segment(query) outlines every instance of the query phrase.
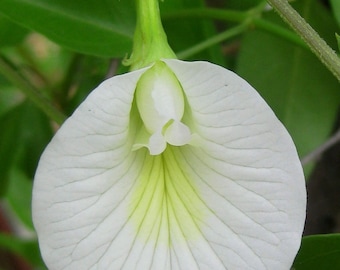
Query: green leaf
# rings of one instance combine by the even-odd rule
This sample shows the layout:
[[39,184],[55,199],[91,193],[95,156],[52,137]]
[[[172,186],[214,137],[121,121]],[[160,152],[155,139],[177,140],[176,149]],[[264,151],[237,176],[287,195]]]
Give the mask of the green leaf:
[[49,120],[45,114],[39,110],[36,106],[31,103],[27,102],[22,105],[20,118],[18,123],[20,126],[20,135],[19,139],[22,146],[20,155],[18,158],[18,166],[25,171],[26,174],[31,178],[33,178],[38,162],[43,151],[53,135],[53,132]]
[[7,193],[6,197],[10,206],[13,211],[24,225],[28,228],[33,230],[34,229],[32,220],[31,215],[31,207],[27,207],[31,205],[31,200],[32,188],[33,184],[31,179],[20,170],[16,167],[13,167],[9,174],[9,179],[10,179]]
[[33,265],[43,267],[43,263],[41,258],[39,249],[37,241],[28,240],[24,240],[10,235],[0,233],[0,248],[5,249],[16,254],[20,255]]
[[27,34],[27,30],[15,24],[6,18],[4,16],[0,15],[0,47],[11,46],[21,42]]
[[67,0],[0,0],[0,12],[16,22],[22,25],[45,35],[52,40],[57,43],[72,50],[93,55],[108,57],[122,57],[131,52],[131,45],[135,22],[134,17],[133,1],[129,0],[120,1],[116,0],[110,1],[104,0],[71,1]]
[[9,174],[10,168],[15,157],[17,153],[18,141],[19,136],[20,132],[20,125],[18,125],[17,120],[20,113],[15,109],[2,116],[0,119],[0,197],[4,196],[7,190],[8,183],[9,179]]
[[336,34],[335,33],[337,41],[339,50],[340,50],[340,35]]
[[7,112],[20,103],[21,103],[24,97],[23,94],[13,87],[9,85],[8,85],[7,81],[5,82],[1,79],[3,79],[0,74],[0,117]]
[[340,26],[340,1],[338,0],[330,0],[331,5],[332,7],[333,13],[337,21],[339,26]]
[[[238,73],[249,81],[260,93],[273,109],[279,118],[284,124],[291,134],[301,157],[305,155],[323,143],[327,138],[334,123],[335,117],[340,101],[339,84],[326,68],[321,64],[313,54],[306,50],[297,47],[284,40],[261,31],[257,30],[246,35],[243,42],[238,63]],[[334,47],[334,33],[337,25],[327,11],[316,1],[305,0],[296,2],[299,11],[328,42]],[[267,19],[279,23],[283,23],[274,13],[270,13]]]
[[0,117],[0,196],[2,196],[6,193],[9,179],[9,174],[11,169],[15,163],[19,165],[29,177],[33,177],[38,161],[43,150],[52,136],[52,133],[49,121],[43,113],[38,110],[35,106],[28,102],[24,102]]
[[294,262],[292,270],[329,270],[340,269],[340,234],[330,234],[328,235],[318,235],[308,236],[303,238],[301,247],[299,252]]

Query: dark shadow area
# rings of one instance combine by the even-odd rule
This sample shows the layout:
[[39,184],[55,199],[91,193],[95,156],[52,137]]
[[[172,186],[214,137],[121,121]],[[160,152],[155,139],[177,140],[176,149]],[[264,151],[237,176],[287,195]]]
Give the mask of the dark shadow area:
[[[308,196],[306,225],[305,228],[304,235],[334,233],[340,233],[340,142],[339,142],[326,151],[318,162],[308,182],[307,187]],[[335,127],[334,132],[340,128],[340,112],[339,112],[337,121]]]

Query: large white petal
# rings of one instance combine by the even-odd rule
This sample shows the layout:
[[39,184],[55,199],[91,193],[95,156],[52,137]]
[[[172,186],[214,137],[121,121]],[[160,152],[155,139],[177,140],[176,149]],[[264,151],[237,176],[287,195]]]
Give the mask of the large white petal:
[[183,121],[196,134],[192,145],[178,147],[170,146],[161,155],[151,156],[146,148],[131,151],[141,124],[133,98],[137,81],[143,71],[138,71],[109,79],[95,90],[60,129],[43,154],[35,178],[33,198],[33,216],[43,257],[49,269],[258,269],[289,269],[299,246],[304,221],[305,201],[304,180],[295,149],[290,137],[263,100],[247,83],[232,73],[222,68],[205,62],[187,63],[176,60],[166,60],[183,86],[186,97],[186,112]]
[[206,242],[223,262],[224,266],[228,269],[289,269],[300,245],[305,216],[306,198],[304,177],[295,147],[288,133],[269,107],[249,84],[235,74],[221,67],[204,62],[189,63],[176,61],[167,61],[181,83],[186,95],[190,111],[187,121],[194,124],[190,127],[198,134],[199,147],[185,147],[176,149],[176,158],[188,177],[193,182],[206,206],[208,214],[207,220],[198,223]]
[[[49,269],[88,269],[95,268],[108,258],[113,261],[123,260],[133,239],[133,234],[130,227],[126,225],[128,217],[127,205],[130,203],[127,196],[135,182],[142,164],[138,163],[140,153],[131,151],[137,126],[134,119],[130,115],[136,84],[143,71],[138,71],[109,79],[94,90],[75,112],[63,125],[52,140],[41,157],[34,181],[33,198],[33,220],[38,233],[40,248],[44,259]],[[112,247],[117,248],[113,254],[107,251]],[[99,269],[110,269],[102,265]],[[126,237],[125,234],[132,236]]]

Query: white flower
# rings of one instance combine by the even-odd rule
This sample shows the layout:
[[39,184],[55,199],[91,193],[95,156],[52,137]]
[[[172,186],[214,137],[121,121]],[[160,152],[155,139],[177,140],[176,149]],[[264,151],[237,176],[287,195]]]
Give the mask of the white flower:
[[61,269],[153,269],[157,270],[176,269],[253,269],[288,270],[291,265],[299,247],[304,223],[306,198],[304,177],[293,142],[285,129],[265,102],[249,84],[235,74],[221,67],[205,62],[185,62],[177,60],[164,60],[151,67],[111,78],[95,89],[58,131],[42,155],[35,177],[33,196],[33,216],[43,258],[50,270]]

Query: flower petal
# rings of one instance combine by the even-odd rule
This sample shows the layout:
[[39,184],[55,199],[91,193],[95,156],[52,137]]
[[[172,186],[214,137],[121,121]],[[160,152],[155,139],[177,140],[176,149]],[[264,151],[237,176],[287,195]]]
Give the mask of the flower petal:
[[191,138],[191,133],[189,128],[185,125],[179,121],[172,121],[172,122],[167,128],[165,132],[165,137],[167,142],[172,145],[177,146],[181,146],[189,143]]
[[158,155],[162,153],[166,148],[167,144],[165,139],[161,132],[161,130],[157,131],[159,132],[156,132],[152,135],[151,136],[149,140],[149,144],[147,146],[149,150],[151,155]]
[[186,100],[183,122],[193,134],[193,144],[177,147],[168,145],[161,155],[152,156],[146,148],[132,150],[142,123],[133,99],[135,88],[143,70],[115,77],[105,82],[94,91],[61,128],[46,149],[40,161],[35,179],[33,197],[33,216],[43,257],[49,269],[283,269],[289,269],[299,247],[305,216],[305,194],[304,179],[295,148],[289,135],[270,109],[253,88],[235,74],[225,69],[206,62],[188,63],[176,60],[165,60],[182,85]]
[[[119,247],[112,257],[113,262],[127,250],[119,243],[126,240],[117,232],[124,232],[123,228],[128,218],[126,208],[126,196],[134,183],[141,165],[135,162],[137,153],[131,150],[137,130],[136,119],[132,117],[137,113],[132,105],[136,84],[143,70],[111,78],[104,82],[88,96],[75,112],[63,125],[52,140],[41,157],[34,181],[32,208],[35,227],[38,233],[41,251],[45,262],[50,269],[90,269],[97,265],[100,257],[106,258],[105,253],[114,238]],[[133,107],[135,114],[131,113]]]
[[175,73],[182,85],[191,111],[187,120],[195,124],[190,129],[199,136],[199,147],[184,147],[177,150],[182,153],[175,156],[179,164],[184,164],[187,175],[194,183],[211,214],[208,221],[200,230],[227,269],[289,269],[299,248],[305,218],[306,196],[304,176],[294,145],[288,133],[269,107],[249,84],[235,74],[221,67],[204,62],[191,63],[169,60],[165,61]]

